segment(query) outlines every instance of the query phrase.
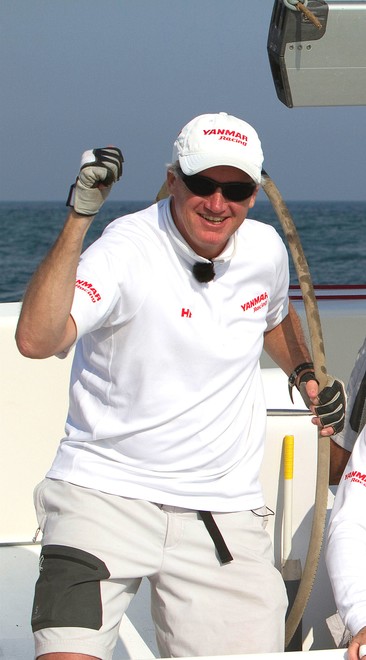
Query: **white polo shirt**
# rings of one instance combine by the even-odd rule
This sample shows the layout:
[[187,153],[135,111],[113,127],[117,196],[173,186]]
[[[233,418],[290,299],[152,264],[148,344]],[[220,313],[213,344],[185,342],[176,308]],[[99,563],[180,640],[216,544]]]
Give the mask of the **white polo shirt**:
[[365,567],[366,545],[366,427],[364,427],[357,439],[338,487],[329,525],[326,549],[326,562],[335,598],[336,604],[343,622],[354,636],[366,623],[366,572]]
[[197,282],[191,272],[194,261],[207,261],[194,253],[176,230],[170,212],[169,199],[138,213],[115,220],[80,259],[72,311],[78,333],[70,385],[70,405],[65,434],[48,476],[119,495],[189,508],[228,511],[256,508],[264,504],[258,477],[263,451],[266,415],[259,364],[264,332],[275,327],[288,313],[288,256],[284,245],[274,228],[247,218],[215,262],[216,279],[204,284]]
[[354,404],[366,371],[366,337],[360,349],[347,386],[347,406],[344,430],[333,438],[336,442],[352,452],[338,487],[330,519],[326,552],[327,566],[333,589],[338,610],[347,628],[355,635],[366,623],[366,578],[365,563],[366,541],[366,426],[359,432],[351,428],[350,421]]

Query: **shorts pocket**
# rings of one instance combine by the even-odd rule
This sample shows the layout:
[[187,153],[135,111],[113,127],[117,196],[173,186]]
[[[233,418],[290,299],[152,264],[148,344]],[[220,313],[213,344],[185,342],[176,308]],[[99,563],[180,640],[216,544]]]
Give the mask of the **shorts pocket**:
[[255,517],[260,520],[263,529],[266,529],[268,522],[269,516],[273,516],[274,512],[268,507],[265,505],[257,509],[253,509],[252,512]]
[[102,605],[100,585],[100,581],[110,578],[110,574],[104,562],[97,557],[80,549],[61,545],[45,545],[42,550],[40,557],[40,574],[36,584],[32,616],[32,632],[45,628],[62,627],[79,627],[99,630],[102,625]]

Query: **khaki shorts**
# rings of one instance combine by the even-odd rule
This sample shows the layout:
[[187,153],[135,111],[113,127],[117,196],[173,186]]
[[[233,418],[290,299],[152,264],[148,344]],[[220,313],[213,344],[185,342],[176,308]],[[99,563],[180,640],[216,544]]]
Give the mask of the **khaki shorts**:
[[40,560],[40,576],[36,586],[32,619],[37,657],[50,652],[64,652],[88,654],[104,660],[111,660],[116,643],[121,619],[144,577],[149,579],[151,587],[152,615],[161,657],[177,657],[238,654],[282,651],[284,643],[284,623],[287,601],[284,584],[280,573],[274,568],[272,547],[262,516],[250,511],[230,513],[214,513],[214,518],[234,558],[232,562],[223,564],[219,561],[213,542],[198,512],[190,510],[120,497],[76,486],[64,481],[46,479],[35,488],[35,502],[39,524],[43,532],[43,545]]

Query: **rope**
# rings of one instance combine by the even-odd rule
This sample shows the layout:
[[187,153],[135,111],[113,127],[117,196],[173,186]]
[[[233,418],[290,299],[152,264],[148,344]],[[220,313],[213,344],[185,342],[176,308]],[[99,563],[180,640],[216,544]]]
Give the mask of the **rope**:
[[291,253],[301,289],[304,302],[309,331],[316,377],[319,382],[320,391],[327,385],[327,370],[325,364],[325,360],[324,345],[320,320],[315,294],[306,258],[302,248],[301,242],[293,220],[289,211],[278,189],[265,171],[263,169],[262,174],[262,186],[264,191],[270,200],[284,231]]
[[307,4],[308,6],[308,0],[301,0],[303,1],[295,0],[283,0],[286,7],[292,10],[298,10],[304,13],[304,14],[308,19],[311,22],[319,29],[322,29],[322,25],[320,21],[316,17],[312,11],[308,9]]
[[322,29],[322,25],[320,21],[317,18],[302,2],[298,2],[295,8],[303,12],[306,17],[320,30]]
[[[289,644],[297,629],[309,599],[314,582],[321,550],[326,519],[328,496],[330,444],[329,438],[323,437],[318,434],[317,473],[314,509],[312,525],[307,555],[299,587],[292,607],[286,621],[285,638],[285,649]],[[321,390],[326,385],[327,379],[323,339],[319,314],[315,295],[306,259],[292,218],[276,186],[266,173],[262,171],[263,188],[271,202],[281,224],[288,242],[298,277],[304,301],[311,343],[315,373]]]

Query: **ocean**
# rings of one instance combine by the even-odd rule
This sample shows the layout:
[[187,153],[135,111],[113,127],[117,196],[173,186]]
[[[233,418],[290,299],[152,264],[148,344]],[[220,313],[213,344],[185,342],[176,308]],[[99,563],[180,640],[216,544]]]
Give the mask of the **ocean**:
[[[366,202],[286,202],[296,226],[309,267],[313,283],[324,285],[366,284]],[[1,265],[0,292],[0,302],[16,302],[21,300],[27,284],[32,274],[56,238],[65,218],[67,209],[64,202],[0,202],[0,261]],[[85,247],[97,239],[107,224],[115,218],[138,210],[147,206],[150,202],[140,201],[129,202],[107,202],[92,225],[87,236]],[[283,238],[282,228],[269,201],[258,201],[249,216],[275,226]],[[297,284],[296,272],[290,255],[290,266],[291,284]]]

